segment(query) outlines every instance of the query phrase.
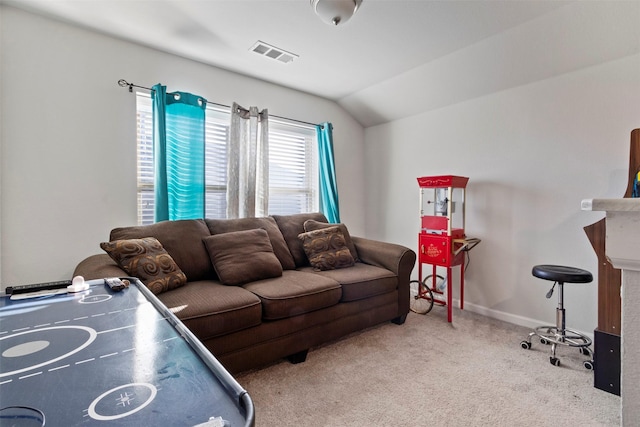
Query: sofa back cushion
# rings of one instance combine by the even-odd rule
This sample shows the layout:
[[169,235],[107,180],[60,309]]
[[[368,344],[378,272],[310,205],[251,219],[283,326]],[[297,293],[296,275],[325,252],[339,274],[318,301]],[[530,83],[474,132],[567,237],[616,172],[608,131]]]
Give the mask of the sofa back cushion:
[[216,277],[206,248],[202,238],[211,235],[203,219],[189,220],[164,221],[149,225],[116,228],[111,231],[110,237],[111,241],[130,239],[141,239],[147,237],[155,237],[184,273],[189,281],[209,279]]
[[241,231],[257,229],[264,229],[267,233],[273,249],[273,251],[280,262],[283,270],[295,269],[296,265],[283,236],[275,221],[272,217],[263,217],[259,218],[220,219],[205,219],[206,224],[211,234],[214,235],[237,231]]
[[310,266],[309,261],[303,247],[303,243],[298,237],[298,235],[305,232],[304,223],[308,220],[313,220],[326,223],[328,222],[327,218],[321,213],[301,213],[303,214],[283,215],[275,215],[273,216],[284,238],[297,267]]

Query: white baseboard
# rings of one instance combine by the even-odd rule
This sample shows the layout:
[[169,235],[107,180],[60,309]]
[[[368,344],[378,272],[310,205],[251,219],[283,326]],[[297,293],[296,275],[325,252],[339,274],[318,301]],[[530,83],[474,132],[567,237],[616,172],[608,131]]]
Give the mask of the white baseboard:
[[[543,325],[549,325],[549,322],[546,322],[521,316],[492,309],[465,301],[465,310],[506,322],[533,329],[534,328]],[[588,336],[592,340],[594,339],[593,332],[576,331]],[[459,299],[453,299],[452,303],[453,307],[459,307]]]
[[[464,306],[466,310],[492,318],[525,327],[532,328],[543,325],[547,325],[550,323],[542,321],[508,313],[492,309],[482,306],[467,302],[465,302]],[[593,331],[589,332],[577,331],[587,336],[593,340]],[[459,302],[458,300],[454,300],[453,306],[458,308]]]

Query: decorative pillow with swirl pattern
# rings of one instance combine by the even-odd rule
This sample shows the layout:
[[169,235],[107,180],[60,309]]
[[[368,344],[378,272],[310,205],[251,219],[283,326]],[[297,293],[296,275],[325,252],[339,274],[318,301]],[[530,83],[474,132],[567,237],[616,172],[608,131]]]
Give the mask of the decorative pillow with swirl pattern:
[[303,223],[305,233],[306,232],[313,231],[323,228],[333,227],[337,226],[339,230],[344,236],[346,245],[355,261],[353,262],[360,262],[357,252],[356,248],[352,240],[349,232],[345,224],[341,223],[335,224],[317,221],[313,219],[309,219]]
[[338,226],[333,226],[299,234],[298,238],[302,240],[304,250],[312,267],[317,271],[330,270],[354,266],[354,259],[346,244],[345,237]]
[[140,279],[155,295],[184,285],[188,282],[186,276],[158,240],[152,237],[138,239],[119,240],[100,243],[100,247],[124,270],[131,276]]

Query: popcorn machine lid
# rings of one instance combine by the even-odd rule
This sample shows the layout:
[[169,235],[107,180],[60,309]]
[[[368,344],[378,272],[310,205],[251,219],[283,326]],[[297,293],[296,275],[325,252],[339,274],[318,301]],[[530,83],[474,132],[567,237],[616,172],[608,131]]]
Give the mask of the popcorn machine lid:
[[467,177],[448,175],[439,175],[441,176],[418,177],[417,179],[418,183],[421,188],[440,188],[445,187],[466,188],[469,178]]

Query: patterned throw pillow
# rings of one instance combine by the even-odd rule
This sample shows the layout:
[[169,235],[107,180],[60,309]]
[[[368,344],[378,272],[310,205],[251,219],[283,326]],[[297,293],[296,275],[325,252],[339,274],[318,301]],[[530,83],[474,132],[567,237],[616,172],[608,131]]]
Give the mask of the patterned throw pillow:
[[351,237],[345,224],[341,223],[335,224],[318,221],[311,219],[304,222],[304,232],[314,231],[322,228],[326,228],[334,226],[338,227],[340,232],[344,235],[346,245],[349,249],[352,256],[355,262],[360,262],[355,245],[354,244],[351,239]]
[[303,243],[303,247],[311,265],[316,271],[329,270],[349,267],[354,265],[354,259],[346,244],[345,238],[338,226],[333,226],[299,234],[298,237]]
[[109,242],[102,242],[100,246],[117,264],[131,276],[140,279],[155,295],[184,285],[188,282],[186,276],[180,269],[158,240],[152,237],[147,238],[137,239],[118,240]]

